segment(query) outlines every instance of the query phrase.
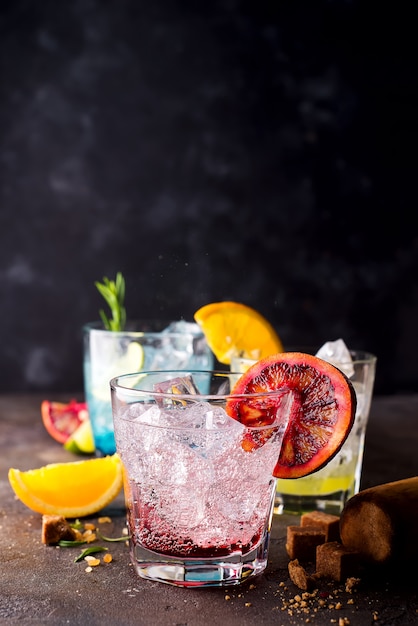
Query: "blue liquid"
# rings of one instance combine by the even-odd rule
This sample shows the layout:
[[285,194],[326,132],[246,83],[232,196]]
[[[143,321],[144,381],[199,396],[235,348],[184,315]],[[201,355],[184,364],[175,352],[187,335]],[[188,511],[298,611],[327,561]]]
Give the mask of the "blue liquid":
[[113,424],[112,411],[110,402],[102,401],[87,394],[87,398],[89,414],[92,427],[94,440],[96,448],[96,455],[110,455],[116,453],[116,447]]
[[113,455],[116,451],[116,447],[115,440],[113,432],[103,432],[94,437],[95,441],[96,449],[96,455],[100,456]]
[[[99,338],[96,335],[94,364],[91,362],[92,356],[90,350],[90,334],[86,331],[84,337],[85,344],[84,361],[84,373],[85,393],[88,409],[97,455],[110,455],[116,452],[109,382],[110,378],[116,375],[126,373],[122,371],[112,372],[112,362],[108,363],[110,369],[106,370],[107,359],[106,346],[110,346],[110,354],[113,359],[121,346],[119,354],[123,354],[123,347],[129,339],[120,338],[116,332],[114,338],[117,349],[112,351],[113,333],[106,331],[99,331]],[[159,335],[152,335],[143,337],[144,360],[143,369],[186,369],[209,370],[213,368],[214,357],[207,345],[198,345],[202,338],[191,338],[189,334],[181,335],[170,343],[165,341],[156,348],[154,344]],[[105,379],[97,381],[97,375],[92,376],[92,367],[97,372],[97,368],[104,370]],[[103,333],[103,350],[97,352],[101,333]],[[96,387],[94,392],[92,378],[95,382]],[[164,332],[159,336],[164,338]],[[207,391],[202,389],[202,394]]]

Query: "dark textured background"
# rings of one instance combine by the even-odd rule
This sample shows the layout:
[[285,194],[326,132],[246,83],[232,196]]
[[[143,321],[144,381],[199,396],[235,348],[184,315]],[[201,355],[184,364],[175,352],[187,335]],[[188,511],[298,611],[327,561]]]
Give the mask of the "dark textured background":
[[418,389],[417,337],[418,297],[418,240],[415,227],[417,170],[416,154],[417,78],[414,49],[415,23],[402,6],[346,0],[243,1],[131,0],[76,0],[72,2],[8,0],[0,6],[1,91],[0,108],[0,275],[1,279],[0,390],[76,391],[82,388],[81,324],[96,318],[101,302],[93,281],[121,270],[127,279],[127,307],[131,317],[191,318],[197,308],[210,301],[235,299],[256,307],[274,324],[286,345],[315,345],[342,336],[350,347],[371,350],[379,356],[376,390],[383,393]]

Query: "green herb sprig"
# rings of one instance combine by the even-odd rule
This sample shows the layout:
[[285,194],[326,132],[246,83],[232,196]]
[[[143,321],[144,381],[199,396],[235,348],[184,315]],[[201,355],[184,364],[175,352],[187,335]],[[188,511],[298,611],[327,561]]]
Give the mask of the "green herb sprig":
[[60,540],[57,545],[60,547],[65,548],[70,548],[83,545],[87,542],[83,540]]
[[102,284],[96,280],[95,285],[99,292],[103,297],[110,308],[111,316],[109,319],[102,308],[99,312],[105,329],[112,331],[123,331],[126,323],[126,311],[124,306],[125,294],[125,281],[122,273],[118,272],[114,281],[104,276]]
[[101,546],[93,546],[88,548],[87,548],[80,553],[74,560],[74,562],[78,562],[82,560],[87,556],[108,550],[109,549]]
[[128,540],[128,536],[127,535],[113,538],[102,535],[100,532],[97,532],[98,538],[104,541],[111,542],[125,542]]

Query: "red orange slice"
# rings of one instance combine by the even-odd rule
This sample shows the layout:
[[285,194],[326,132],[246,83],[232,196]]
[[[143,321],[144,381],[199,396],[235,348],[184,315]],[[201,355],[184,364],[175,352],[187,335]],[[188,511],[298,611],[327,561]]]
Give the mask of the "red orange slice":
[[[339,450],[348,436],[354,422],[356,403],[356,397],[353,386],[345,375],[334,366],[314,356],[296,352],[294,353],[280,353],[260,360],[241,376],[233,390],[233,394],[254,393],[261,393],[283,388],[291,391],[293,396],[292,408],[281,451],[273,475],[278,478],[298,478],[313,473],[325,465]],[[265,406],[252,406],[248,399],[231,399],[226,407],[230,416],[248,426],[271,424],[274,418],[274,406],[266,402]]]
[[68,403],[57,402],[45,400],[41,403],[41,414],[43,423],[50,436],[60,443],[64,444],[77,429],[83,421],[88,420],[87,403],[77,401],[73,399]]

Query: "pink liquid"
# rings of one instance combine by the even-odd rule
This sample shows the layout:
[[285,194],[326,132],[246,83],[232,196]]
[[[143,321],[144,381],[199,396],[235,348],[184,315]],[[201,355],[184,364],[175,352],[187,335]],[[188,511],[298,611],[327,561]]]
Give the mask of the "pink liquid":
[[129,514],[128,519],[130,534],[133,542],[151,551],[172,557],[191,558],[217,558],[238,552],[244,554],[250,552],[259,542],[262,536],[265,523],[263,518],[257,528],[252,528],[253,535],[249,541],[244,544],[236,539],[225,537],[224,541],[218,541],[211,543],[209,539],[204,543],[195,543],[191,533],[179,535],[173,533],[173,528],[159,516],[155,509],[148,506],[142,508],[142,514],[141,518],[135,518],[133,513]]

